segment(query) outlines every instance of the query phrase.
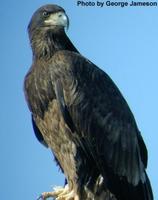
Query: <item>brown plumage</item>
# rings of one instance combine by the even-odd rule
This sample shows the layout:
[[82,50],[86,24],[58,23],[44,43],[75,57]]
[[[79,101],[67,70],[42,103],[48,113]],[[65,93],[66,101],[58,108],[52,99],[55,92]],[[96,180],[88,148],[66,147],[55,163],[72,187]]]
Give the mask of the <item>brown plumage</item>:
[[[68,188],[61,190],[63,193],[56,191],[50,195],[59,196],[67,200],[71,198],[77,200],[97,200],[114,199],[113,193],[118,200],[153,200],[150,183],[145,171],[147,164],[147,151],[145,145],[138,129],[134,118],[125,100],[116,86],[107,74],[81,55],[73,45],[65,33],[64,29],[68,24],[68,18],[63,8],[56,5],[46,5],[37,10],[34,14],[28,28],[30,40],[33,52],[33,63],[28,73],[25,78],[25,94],[32,117],[33,127],[38,140],[53,151],[57,161],[64,173],[68,183]],[[44,198],[51,194],[44,194]]]

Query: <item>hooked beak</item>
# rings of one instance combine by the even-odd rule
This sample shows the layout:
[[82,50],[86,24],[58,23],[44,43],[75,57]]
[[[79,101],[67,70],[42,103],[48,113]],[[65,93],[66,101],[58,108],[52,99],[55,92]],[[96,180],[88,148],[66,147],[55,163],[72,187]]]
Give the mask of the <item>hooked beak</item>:
[[60,26],[66,28],[67,31],[69,27],[69,21],[68,17],[65,13],[60,11],[61,12],[53,13],[55,14],[50,14],[50,16],[45,20],[45,24],[49,26]]

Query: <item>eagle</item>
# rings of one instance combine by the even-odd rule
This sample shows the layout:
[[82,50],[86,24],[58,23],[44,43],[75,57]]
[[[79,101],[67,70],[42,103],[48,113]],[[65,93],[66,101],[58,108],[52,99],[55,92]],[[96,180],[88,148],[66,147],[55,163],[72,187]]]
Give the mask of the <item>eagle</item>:
[[147,164],[147,150],[144,142],[133,115],[127,103],[118,88],[109,76],[102,70],[82,55],[79,52],[68,37],[66,31],[69,25],[69,19],[64,9],[58,5],[50,4],[41,7],[34,13],[28,26],[28,32],[33,55],[31,67],[25,77],[24,84],[24,91],[26,99],[31,115],[34,132],[38,140],[45,146],[51,149],[54,155],[55,160],[65,175],[66,181],[65,186],[58,188],[51,192],[42,193],[40,198],[45,199],[49,197],[53,197],[59,200],[119,200],[153,200],[153,195],[149,179],[146,172]]

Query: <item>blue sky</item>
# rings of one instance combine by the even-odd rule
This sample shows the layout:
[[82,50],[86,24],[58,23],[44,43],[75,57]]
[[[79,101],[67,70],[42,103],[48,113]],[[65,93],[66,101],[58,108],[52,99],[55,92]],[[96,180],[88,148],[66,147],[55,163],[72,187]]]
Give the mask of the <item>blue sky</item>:
[[158,193],[157,189],[158,183],[158,177],[157,173],[158,165],[158,133],[157,123],[158,103],[158,91],[157,93],[158,80],[157,76],[158,72],[158,7],[124,8],[117,8],[78,7],[76,4],[77,0],[58,0],[54,1],[34,0],[23,1],[17,0],[13,1],[5,0],[1,0],[1,35],[0,39],[1,59],[1,70],[0,77],[1,96],[0,100],[1,104],[0,127],[0,187],[1,199],[6,200],[10,199],[15,200],[34,200],[41,192],[51,190],[52,186],[59,185],[63,185],[64,179],[53,161],[53,157],[50,151],[38,143],[33,133],[29,111],[25,102],[23,91],[23,79],[31,64],[32,57],[27,34],[27,26],[33,12],[40,6],[49,3],[55,3],[64,7],[70,19],[70,27],[67,33],[79,51],[97,65],[108,73],[119,87],[133,112],[148,149],[149,157],[148,168],[148,172],[153,188],[155,199],[158,199]]

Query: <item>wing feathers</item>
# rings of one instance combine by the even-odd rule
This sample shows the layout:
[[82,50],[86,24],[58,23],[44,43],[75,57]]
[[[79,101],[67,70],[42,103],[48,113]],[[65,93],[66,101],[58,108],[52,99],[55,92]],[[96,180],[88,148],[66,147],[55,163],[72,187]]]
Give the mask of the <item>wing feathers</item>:
[[[73,131],[72,123],[78,129],[74,137],[82,137],[80,141],[82,148],[86,150],[93,158],[97,167],[102,170],[103,175],[109,171],[112,177],[115,175],[119,185],[119,180],[123,179],[122,185],[128,181],[129,187],[126,189],[132,191],[131,187],[137,187],[139,183],[145,182],[144,170],[147,163],[147,154],[146,149],[141,137],[139,137],[136,122],[126,102],[116,86],[110,78],[100,69],[80,55],[73,53],[63,51],[61,55],[64,56],[64,62],[60,66],[60,74],[62,69],[71,71],[73,74],[63,73],[66,75],[65,80],[70,80],[71,84],[69,82],[69,89],[67,86],[66,81],[62,80],[62,86],[58,82],[56,85],[56,95],[59,102],[64,119],[68,125]],[[75,79],[77,83],[75,90],[70,89]],[[63,90],[67,92],[67,98],[64,100]],[[59,66],[55,67],[59,69]],[[69,108],[65,105],[69,105]]]
[[69,128],[71,129],[72,133],[75,131],[75,127],[69,112],[66,104],[65,103],[64,95],[62,85],[60,80],[58,79],[55,84],[55,91],[57,99],[59,103],[60,109],[64,119]]
[[48,146],[43,137],[40,131],[36,125],[36,124],[33,118],[33,114],[31,117],[32,117],[32,123],[34,132],[36,137],[40,143],[44,145],[44,146],[48,148]]

